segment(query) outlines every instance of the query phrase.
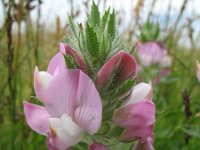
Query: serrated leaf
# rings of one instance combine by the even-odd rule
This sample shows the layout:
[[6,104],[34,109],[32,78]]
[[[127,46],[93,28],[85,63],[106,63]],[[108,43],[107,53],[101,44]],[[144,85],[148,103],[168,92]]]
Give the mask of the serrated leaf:
[[77,40],[78,38],[78,29],[77,25],[73,22],[73,18],[70,16],[68,16],[69,20],[69,25],[71,33],[72,35],[73,33],[73,35]]
[[92,26],[94,26],[99,25],[100,21],[100,13],[98,7],[94,2],[93,0],[92,8],[90,16],[90,22]]
[[115,13],[113,9],[112,15],[111,13],[109,18],[108,25],[108,30],[107,28],[108,33],[110,36],[110,37],[114,39],[116,30],[115,27],[116,29],[115,24]]
[[99,43],[97,39],[97,36],[92,27],[90,27],[90,26],[87,22],[86,27],[86,37],[87,49],[89,53],[91,56],[92,57],[95,59],[99,58],[98,57],[99,49]]
[[101,20],[101,24],[103,29],[104,30],[107,23],[110,11],[110,7],[109,6],[108,10],[106,10]]

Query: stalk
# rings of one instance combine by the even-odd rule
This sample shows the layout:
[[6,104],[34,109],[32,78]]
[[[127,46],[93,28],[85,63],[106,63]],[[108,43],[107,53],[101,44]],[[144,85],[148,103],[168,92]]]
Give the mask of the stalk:
[[36,40],[35,49],[34,53],[35,59],[37,66],[39,63],[39,39],[40,27],[40,23],[41,11],[40,4],[41,6],[41,2],[42,1],[38,0],[38,13],[37,11],[38,15],[37,19],[36,34],[36,38],[35,36]]
[[11,13],[11,9],[13,8],[14,3],[15,2],[10,0],[8,6],[9,4],[8,8],[6,21],[6,25],[7,41],[8,54],[7,55],[8,75],[7,79],[9,92],[9,96],[8,99],[10,111],[12,126],[13,124],[12,130],[12,134],[11,149],[14,149],[15,139],[15,129],[16,115],[16,88],[14,84],[14,77],[13,79],[14,69],[13,67],[14,63],[14,51],[13,40],[12,29],[13,21]]

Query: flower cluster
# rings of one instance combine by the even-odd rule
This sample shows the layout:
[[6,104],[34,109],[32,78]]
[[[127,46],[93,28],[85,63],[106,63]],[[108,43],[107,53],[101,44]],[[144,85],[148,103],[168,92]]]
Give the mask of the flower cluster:
[[[121,41],[115,30],[114,13],[109,14],[111,10],[107,10],[101,18],[97,7],[93,2],[91,13],[86,24],[86,29],[75,25],[71,19],[70,22],[72,36],[68,39],[66,43],[60,43],[60,50],[51,60],[46,71],[40,71],[35,66],[34,79],[34,88],[36,96],[43,104],[43,106],[36,105],[28,102],[24,102],[24,109],[26,120],[31,129],[42,135],[46,136],[46,142],[49,150],[63,150],[76,148],[81,143],[87,144],[87,148],[80,149],[101,150],[107,150],[115,144],[137,141],[132,148],[135,150],[153,150],[153,142],[154,140],[153,127],[155,119],[155,106],[153,102],[153,92],[151,83],[140,83],[135,85],[137,76],[138,66],[135,58],[127,51],[123,50]],[[110,143],[108,139],[114,139]],[[115,134],[116,130],[120,134]]]
[[[102,103],[100,95],[95,85],[88,75],[84,71],[86,72],[85,63],[81,58],[69,45],[61,43],[60,46],[60,52],[55,55],[50,62],[46,71],[38,71],[37,67],[35,68],[34,79],[34,87],[36,95],[44,105],[44,107],[25,102],[24,103],[24,107],[27,123],[33,130],[40,134],[47,136],[47,144],[51,150],[64,150],[80,142],[85,132],[91,135],[96,133],[100,127],[102,119]],[[140,83],[134,87],[127,99],[120,108],[116,108],[113,117],[113,121],[119,126],[125,128],[125,129],[120,138],[123,140],[139,140],[138,144],[148,145],[148,150],[151,150],[153,139],[153,125],[154,121],[155,107],[152,101],[152,84]],[[121,82],[132,76],[136,76],[136,69],[137,65],[135,59],[131,55],[124,51],[120,51],[107,61],[99,71],[96,82],[101,89],[111,77],[115,70],[115,74]],[[65,62],[63,55],[73,55],[81,67],[85,69],[85,70],[77,69],[68,69]],[[118,72],[123,69],[124,68],[123,72],[120,75]],[[91,149],[94,149],[94,144]]]

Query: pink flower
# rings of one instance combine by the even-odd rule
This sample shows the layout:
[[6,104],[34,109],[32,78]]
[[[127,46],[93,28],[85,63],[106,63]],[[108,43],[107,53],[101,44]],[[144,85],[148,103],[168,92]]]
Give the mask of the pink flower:
[[70,70],[67,69],[64,62],[63,54],[59,53],[53,57],[48,67],[47,72],[43,71],[39,72],[36,66],[34,77],[34,87],[36,95],[44,104],[44,107],[33,104],[24,101],[24,110],[26,119],[29,126],[35,131],[40,134],[47,136],[47,143],[50,150],[64,150],[68,148],[81,141],[82,137],[85,132],[91,135],[95,134],[99,128],[101,123],[102,115],[102,107],[101,100],[99,94],[94,85],[91,79],[84,73],[80,70],[76,69]]
[[131,55],[125,51],[123,50],[121,50],[107,61],[99,71],[98,73],[97,80],[97,84],[101,86],[102,86],[111,78],[113,74],[117,77],[118,77],[119,81],[122,81],[127,79],[127,78],[135,76],[137,72],[137,64],[135,58]]
[[152,89],[151,84],[141,83],[135,86],[129,99],[125,104],[114,113],[113,120],[115,123],[121,127],[125,128],[125,130],[121,136],[122,140],[138,140],[142,143],[144,143],[148,140],[149,136],[153,138],[153,126],[155,119],[155,106],[153,102],[152,101]]
[[106,146],[102,144],[96,143],[97,142],[93,143],[92,146],[91,144],[89,149],[92,150],[108,150],[110,149]]
[[200,82],[200,65],[198,60],[196,60],[196,76],[198,81]]
[[155,42],[149,42],[142,44],[144,43],[138,42],[136,45],[136,50],[138,54],[139,59],[142,65],[147,66],[149,66],[153,64],[159,64],[164,66],[170,64],[171,64],[170,58],[165,56],[167,56],[167,51],[161,43]]

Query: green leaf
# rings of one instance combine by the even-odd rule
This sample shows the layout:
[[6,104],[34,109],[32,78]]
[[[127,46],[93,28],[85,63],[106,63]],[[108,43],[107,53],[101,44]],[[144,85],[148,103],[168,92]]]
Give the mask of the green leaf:
[[72,56],[68,55],[63,55],[68,68],[71,69],[79,68],[78,64],[76,62]]
[[90,21],[90,22],[92,26],[96,26],[100,24],[100,13],[98,7],[94,2],[95,1],[93,1],[91,13],[90,16],[91,14],[90,18],[91,16]]
[[69,24],[70,30],[76,39],[78,39],[78,29],[77,25],[73,22],[73,18],[70,16],[68,16],[69,20]]
[[156,41],[159,36],[160,32],[159,26],[156,24],[154,24],[149,21],[148,21],[142,26],[141,31],[140,38],[143,43],[144,41],[144,43],[148,41]]
[[97,39],[97,35],[94,31],[92,27],[90,27],[90,26],[87,22],[86,27],[86,37],[87,49],[90,55],[96,60],[98,57],[99,47],[99,43]]
[[135,82],[135,80],[133,79],[128,79],[124,81],[119,87],[116,93],[118,93],[115,95],[119,97],[120,96],[126,95],[125,94],[131,90]]
[[108,30],[107,28],[108,32],[108,33],[112,39],[114,39],[116,30],[115,23],[115,14],[114,9],[111,15],[110,13],[110,17],[108,23]]
[[105,29],[108,19],[110,12],[110,8],[109,6],[108,10],[106,10],[101,20],[101,23],[103,30]]
[[191,136],[198,138],[200,138],[200,131],[199,133],[200,130],[198,129],[199,130],[192,128],[189,129],[185,128],[181,128],[183,132]]
[[83,142],[80,142],[74,146],[73,149],[74,150],[87,150],[89,148],[88,144]]

